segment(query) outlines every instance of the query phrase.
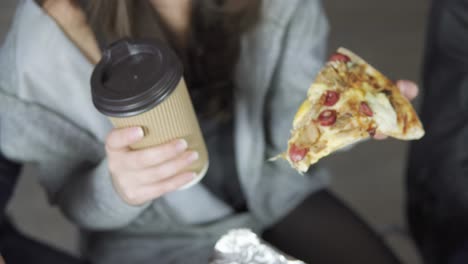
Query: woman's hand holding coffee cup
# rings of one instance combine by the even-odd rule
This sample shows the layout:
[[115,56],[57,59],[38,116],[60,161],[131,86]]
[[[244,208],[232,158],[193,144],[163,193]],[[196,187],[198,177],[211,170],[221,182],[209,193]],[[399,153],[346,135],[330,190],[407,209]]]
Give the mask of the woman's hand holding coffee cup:
[[175,191],[191,181],[196,177],[196,173],[192,172],[186,172],[189,166],[199,158],[197,152],[187,150],[187,142],[184,140],[176,140],[166,144],[139,150],[131,150],[130,145],[140,141],[144,136],[143,130],[139,127],[131,127],[133,128],[114,129],[108,136],[106,140],[106,149],[108,160],[108,164],[114,186],[121,197],[126,203],[137,206],[157,198],[167,193]]

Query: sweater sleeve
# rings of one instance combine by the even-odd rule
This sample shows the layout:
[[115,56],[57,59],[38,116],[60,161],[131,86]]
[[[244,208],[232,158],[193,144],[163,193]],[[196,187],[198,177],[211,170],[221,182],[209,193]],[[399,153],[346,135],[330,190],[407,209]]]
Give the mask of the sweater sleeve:
[[[296,110],[306,95],[307,90],[323,63],[326,49],[328,30],[328,25],[326,17],[319,0],[300,0],[286,27],[282,42],[280,55],[278,59],[275,74],[272,80],[265,103],[265,132],[266,142],[265,157],[273,157],[287,149],[287,140],[289,136],[291,124]],[[309,194],[322,188],[328,184],[328,172],[319,166],[314,166],[305,177],[300,175],[290,168],[289,164],[283,161],[271,162],[265,161],[262,168],[262,176],[256,186],[261,186],[255,190],[255,198],[251,204],[256,216],[264,226],[270,225],[288,213],[304,199]]]
[[28,162],[36,165],[40,182],[47,192],[50,201],[60,207],[64,214],[81,228],[93,230],[105,230],[119,228],[128,224],[133,220],[145,209],[147,205],[137,207],[126,204],[114,190],[107,166],[103,144],[86,131],[54,112],[38,104],[25,102],[6,92],[0,86],[0,150],[9,159],[23,163]]
[[139,215],[148,205],[148,203],[141,206],[132,206],[125,203],[116,192],[111,181],[107,165],[107,160],[105,159],[95,166],[77,175],[72,176],[69,181],[65,183],[58,195],[57,200],[62,210],[69,218],[83,227],[88,229],[101,230],[121,228],[127,225]]
[[268,127],[268,136],[271,150],[275,151],[270,154],[281,152],[287,147],[287,143],[285,139],[289,138],[291,123],[298,107],[306,97],[307,91],[320,69],[323,65],[326,52],[328,32],[329,26],[320,0],[301,0],[287,27],[283,42],[282,54],[279,60],[275,76],[270,91],[270,95],[267,99]]

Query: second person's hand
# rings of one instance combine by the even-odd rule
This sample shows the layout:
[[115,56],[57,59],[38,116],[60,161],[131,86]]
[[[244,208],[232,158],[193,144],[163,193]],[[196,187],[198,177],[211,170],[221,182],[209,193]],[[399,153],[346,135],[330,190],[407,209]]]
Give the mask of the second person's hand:
[[108,159],[108,164],[111,175],[112,181],[117,192],[126,203],[136,206],[140,205],[157,198],[167,193],[175,191],[195,178],[196,174],[192,172],[186,172],[188,166],[198,159],[198,153],[191,151],[187,151],[187,142],[184,140],[178,140],[165,144],[141,150],[131,150],[129,146],[141,140],[144,136],[143,131],[140,127],[131,127],[133,128],[115,129],[108,135],[106,142],[106,151]]

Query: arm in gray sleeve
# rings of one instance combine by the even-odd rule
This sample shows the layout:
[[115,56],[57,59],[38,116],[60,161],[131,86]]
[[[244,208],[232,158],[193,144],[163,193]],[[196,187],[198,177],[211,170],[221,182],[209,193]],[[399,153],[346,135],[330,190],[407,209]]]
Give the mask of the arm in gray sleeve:
[[26,102],[6,93],[0,89],[0,150],[10,159],[23,162],[31,162],[37,165],[37,171],[41,184],[45,189],[52,203],[59,205],[64,214],[80,227],[93,230],[103,230],[119,228],[128,224],[138,216],[147,206],[134,207],[126,204],[118,195],[113,187],[107,165],[103,144],[86,131],[55,113],[37,104]]
[[[306,96],[308,88],[323,64],[326,51],[328,24],[320,0],[304,0],[299,2],[288,24],[282,43],[282,51],[277,66],[276,73],[271,84],[265,107],[266,141],[267,140],[265,157],[273,157],[287,148],[287,140],[290,134],[291,124],[297,109]],[[265,225],[271,224],[289,212],[303,200],[310,193],[324,187],[328,180],[327,173],[318,166],[312,168],[307,176],[298,175],[285,161],[270,162],[266,161],[262,169],[262,176],[257,185],[262,187],[255,190],[255,198],[251,198],[251,206],[257,218]]]
[[[290,23],[285,42],[284,53],[280,63],[276,78],[273,85],[274,87],[271,99],[269,103],[270,122],[270,137],[272,140],[273,153],[278,153],[286,149],[286,140],[289,136],[293,118],[295,113],[302,102],[306,99],[307,91],[325,62],[329,25],[321,1],[317,0],[306,0],[299,4],[300,8],[296,10],[293,20]],[[340,152],[344,152],[353,148],[356,143],[337,150]]]
[[[146,207],[132,207],[123,202],[114,191],[107,168],[103,143],[89,129],[67,117],[67,113],[56,110],[45,101],[37,100],[38,96],[50,97],[50,103],[66,100],[74,101],[73,95],[63,91],[65,86],[70,91],[78,91],[89,86],[88,81],[92,66],[79,50],[71,44],[60,28],[46,16],[30,1],[21,1],[9,32],[0,49],[0,151],[10,160],[35,164],[37,168],[35,172],[46,191],[51,202],[59,206],[65,215],[83,229],[104,230],[122,227],[134,220]],[[30,31],[32,22],[35,30]],[[88,112],[87,117],[94,118]]]
[[127,225],[133,220],[147,207],[149,203],[141,206],[132,206],[125,203],[116,192],[113,186],[107,165],[107,160],[105,159],[96,166],[77,173],[71,176],[67,182],[62,187],[56,198],[58,204],[67,217],[81,226],[86,229],[101,230],[121,228]]
[[271,88],[270,96],[267,100],[268,126],[268,137],[270,140],[270,151],[269,156],[273,156],[287,148],[287,140],[290,135],[290,130],[295,113],[301,104],[306,98],[308,89],[314,80],[316,75],[324,64],[324,60],[326,52],[328,32],[329,28],[325,13],[319,0],[302,0],[298,5],[298,7],[289,23],[283,43],[283,53],[278,63],[278,68],[274,79]]

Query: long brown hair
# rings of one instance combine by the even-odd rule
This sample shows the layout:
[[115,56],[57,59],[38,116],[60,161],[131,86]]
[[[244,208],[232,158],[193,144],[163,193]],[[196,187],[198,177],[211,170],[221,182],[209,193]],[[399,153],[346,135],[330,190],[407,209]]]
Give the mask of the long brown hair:
[[93,29],[101,36],[100,43],[106,45],[115,40],[125,37],[163,37],[169,42],[179,55],[185,66],[185,77],[192,95],[195,101],[204,98],[197,110],[209,114],[232,106],[232,95],[234,87],[234,70],[239,57],[241,35],[255,25],[260,15],[261,0],[193,0],[191,31],[187,47],[183,50],[176,45],[174,37],[158,17],[156,13],[147,0],[89,0],[84,3]]

